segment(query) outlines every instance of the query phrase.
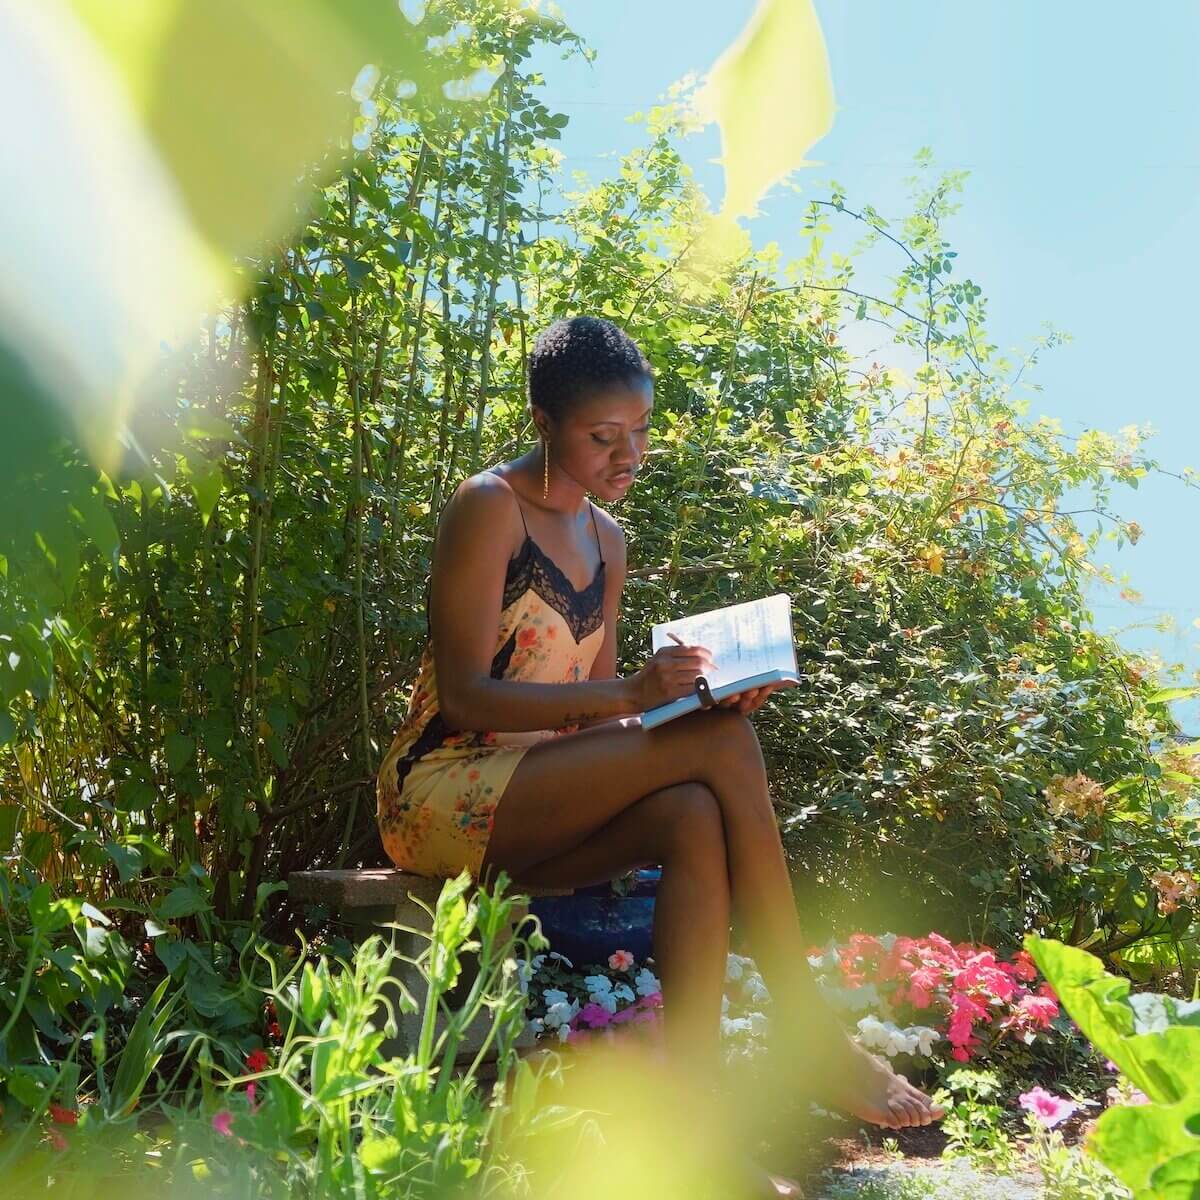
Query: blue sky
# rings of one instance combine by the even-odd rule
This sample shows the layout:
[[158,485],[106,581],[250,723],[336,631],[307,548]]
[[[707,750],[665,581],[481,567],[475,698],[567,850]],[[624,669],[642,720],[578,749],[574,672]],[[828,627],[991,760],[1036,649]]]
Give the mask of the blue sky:
[[[1200,465],[1196,372],[1187,347],[1196,345],[1194,287],[1200,276],[1200,106],[1194,97],[1195,46],[1200,43],[1200,5],[1166,0],[1141,10],[1064,0],[1052,5],[1021,0],[987,4],[816,0],[830,55],[838,110],[832,131],[809,155],[823,163],[796,176],[806,195],[819,196],[830,177],[886,215],[903,214],[913,154],[928,145],[940,167],[970,170],[962,205],[948,232],[959,253],[955,273],[974,279],[989,297],[991,334],[1001,347],[1019,350],[1050,323],[1074,340],[1044,356],[1033,379],[1043,386],[1029,412],[1060,418],[1066,433],[1150,423],[1157,432],[1145,449],[1169,472]],[[594,64],[546,53],[537,60],[547,79],[547,103],[571,117],[562,139],[566,171],[583,170],[598,180],[642,135],[625,117],[656,103],[671,83],[689,72],[703,73],[744,25],[754,7],[751,0],[558,0],[567,21],[598,52]],[[1115,489],[1110,506],[1147,530],[1136,547],[1103,543],[1098,556],[1144,597],[1137,605],[1118,599],[1119,586],[1099,585],[1089,594],[1097,627],[1130,646],[1185,665],[1184,683],[1200,670],[1199,492],[1174,479],[1150,478],[1137,490]],[[750,227],[757,245],[776,239],[786,252],[797,252],[804,197],[777,190]],[[712,127],[685,142],[685,154],[715,205],[722,196],[716,130]],[[1177,709],[1188,731],[1200,736],[1200,704]],[[1177,622],[1173,633],[1152,628],[1166,615]]]

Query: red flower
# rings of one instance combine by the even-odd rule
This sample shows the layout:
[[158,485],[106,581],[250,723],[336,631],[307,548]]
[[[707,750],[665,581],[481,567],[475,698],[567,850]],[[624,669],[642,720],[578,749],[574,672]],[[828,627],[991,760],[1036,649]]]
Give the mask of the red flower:
[[267,1033],[269,1037],[277,1040],[281,1039],[281,1029],[279,1023],[276,1021],[271,1021],[267,1027]]
[[1024,982],[1031,982],[1036,978],[1037,970],[1032,958],[1026,950],[1020,950],[1013,956],[1013,963],[1016,977]]
[[68,1140],[57,1130],[53,1129],[49,1131],[49,1139],[54,1148],[59,1151],[65,1151],[69,1145]]
[[524,649],[533,646],[537,640],[537,632],[533,627],[527,626],[518,633],[516,641],[518,647]]
[[78,1112],[53,1103],[49,1107],[49,1114],[53,1122],[60,1125],[68,1125],[73,1126],[77,1124],[78,1118]]
[[270,1060],[265,1050],[260,1048],[254,1050],[247,1055],[245,1059],[245,1064],[249,1073],[259,1073],[268,1070],[270,1066]]

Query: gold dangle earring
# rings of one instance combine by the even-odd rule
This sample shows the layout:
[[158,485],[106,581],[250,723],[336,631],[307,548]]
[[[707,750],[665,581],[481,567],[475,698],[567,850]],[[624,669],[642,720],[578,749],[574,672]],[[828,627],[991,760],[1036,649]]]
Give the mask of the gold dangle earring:
[[543,438],[543,460],[544,464],[543,481],[543,500],[548,498],[549,471],[548,460],[548,439]]

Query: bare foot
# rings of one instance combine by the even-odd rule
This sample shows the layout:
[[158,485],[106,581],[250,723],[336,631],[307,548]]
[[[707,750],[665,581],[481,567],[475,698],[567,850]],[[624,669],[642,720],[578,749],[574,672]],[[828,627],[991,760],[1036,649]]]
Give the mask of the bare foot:
[[848,1079],[832,1100],[836,1106],[861,1119],[880,1126],[893,1129],[928,1125],[942,1117],[945,1112],[925,1094],[892,1069],[885,1061],[867,1052],[853,1043],[849,1043]]

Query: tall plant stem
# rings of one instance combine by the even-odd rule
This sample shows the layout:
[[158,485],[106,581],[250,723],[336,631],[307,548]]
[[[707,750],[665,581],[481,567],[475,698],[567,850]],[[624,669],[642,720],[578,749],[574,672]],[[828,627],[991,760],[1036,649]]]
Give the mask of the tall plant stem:
[[[362,422],[359,360],[359,284],[355,279],[349,279],[351,342],[349,385],[352,403],[354,447],[353,465],[354,543],[354,597],[362,760],[365,775],[371,775],[374,769],[371,742],[370,707],[368,689],[363,580],[363,475]],[[353,260],[356,249],[356,200],[353,171],[347,181],[348,230],[349,236],[348,255]],[[340,867],[344,862],[357,813],[358,792],[354,792],[348,807],[346,824],[337,860]]]
[[506,209],[510,148],[512,80],[515,67],[509,50],[506,54],[504,115],[499,156],[497,191],[497,210],[495,247],[495,260],[492,264],[481,344],[479,389],[472,440],[471,472],[478,470],[480,460],[483,422],[487,404],[491,364],[491,344],[500,271],[500,261],[506,242]]

